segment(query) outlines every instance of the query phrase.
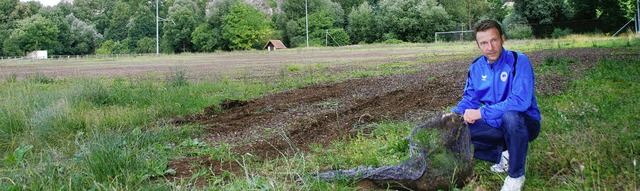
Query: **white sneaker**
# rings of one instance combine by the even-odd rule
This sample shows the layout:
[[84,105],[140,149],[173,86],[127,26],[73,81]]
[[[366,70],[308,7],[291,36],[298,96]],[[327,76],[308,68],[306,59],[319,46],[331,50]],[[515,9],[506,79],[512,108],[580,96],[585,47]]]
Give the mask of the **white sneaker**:
[[509,176],[507,176],[501,189],[501,191],[520,191],[522,188],[525,180],[525,176],[524,175],[517,178],[512,178]]
[[491,171],[495,172],[500,173],[508,172],[509,168],[509,162],[508,164],[509,159],[509,155],[507,151],[503,151],[502,154],[502,156],[500,162],[490,167]]

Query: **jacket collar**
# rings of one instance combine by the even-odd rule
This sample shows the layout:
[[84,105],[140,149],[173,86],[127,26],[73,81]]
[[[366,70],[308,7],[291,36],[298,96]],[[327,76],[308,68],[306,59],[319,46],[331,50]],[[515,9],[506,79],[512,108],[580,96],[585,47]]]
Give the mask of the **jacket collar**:
[[488,63],[487,57],[486,56],[482,56],[482,60],[485,62],[483,63],[487,65],[491,68],[501,68],[503,67],[505,62],[507,59],[505,55],[509,55],[506,53],[508,53],[506,49],[503,47],[502,46],[502,50],[501,54],[497,60],[493,63]]

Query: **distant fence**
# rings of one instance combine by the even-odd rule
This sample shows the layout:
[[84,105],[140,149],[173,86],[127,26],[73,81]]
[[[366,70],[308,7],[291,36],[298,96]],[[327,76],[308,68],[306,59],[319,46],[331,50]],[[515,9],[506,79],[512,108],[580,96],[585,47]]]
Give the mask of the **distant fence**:
[[[156,54],[154,53],[146,53],[144,54],[105,54],[83,55],[50,55],[46,58],[49,59],[85,59],[98,58],[96,59],[105,58],[130,58],[134,57],[151,56],[156,56]],[[35,58],[28,58],[25,56],[14,56],[12,57],[0,57],[0,60],[32,60]]]

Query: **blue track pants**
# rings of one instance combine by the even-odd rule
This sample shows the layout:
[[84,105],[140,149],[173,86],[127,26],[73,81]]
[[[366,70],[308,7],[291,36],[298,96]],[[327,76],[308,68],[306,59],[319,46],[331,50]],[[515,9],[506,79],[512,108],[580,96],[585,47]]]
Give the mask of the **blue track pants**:
[[471,136],[471,140],[474,146],[474,157],[479,159],[497,163],[500,161],[502,151],[508,150],[509,156],[509,176],[515,178],[522,176],[525,172],[526,155],[528,150],[528,143],[536,138],[540,131],[540,122],[532,118],[523,112],[509,111],[503,115],[502,122],[502,127],[499,128],[490,126],[483,120],[479,120],[474,123],[469,125]]

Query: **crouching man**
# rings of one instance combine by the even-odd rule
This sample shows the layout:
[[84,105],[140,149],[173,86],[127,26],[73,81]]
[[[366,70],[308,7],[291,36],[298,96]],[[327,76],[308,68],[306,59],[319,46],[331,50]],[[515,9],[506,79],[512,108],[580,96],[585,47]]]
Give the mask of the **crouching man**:
[[532,66],[527,56],[523,54],[504,49],[505,36],[500,25],[494,20],[484,20],[475,25],[473,33],[478,47],[483,55],[474,60],[469,69],[462,100],[450,111],[463,115],[464,121],[468,123],[471,135],[471,140],[474,146],[474,157],[480,159],[495,163],[490,169],[495,172],[509,172],[504,182],[501,190],[520,190],[523,186],[525,179],[525,166],[528,149],[528,143],[536,138],[539,134],[541,117],[534,92],[534,75]]

